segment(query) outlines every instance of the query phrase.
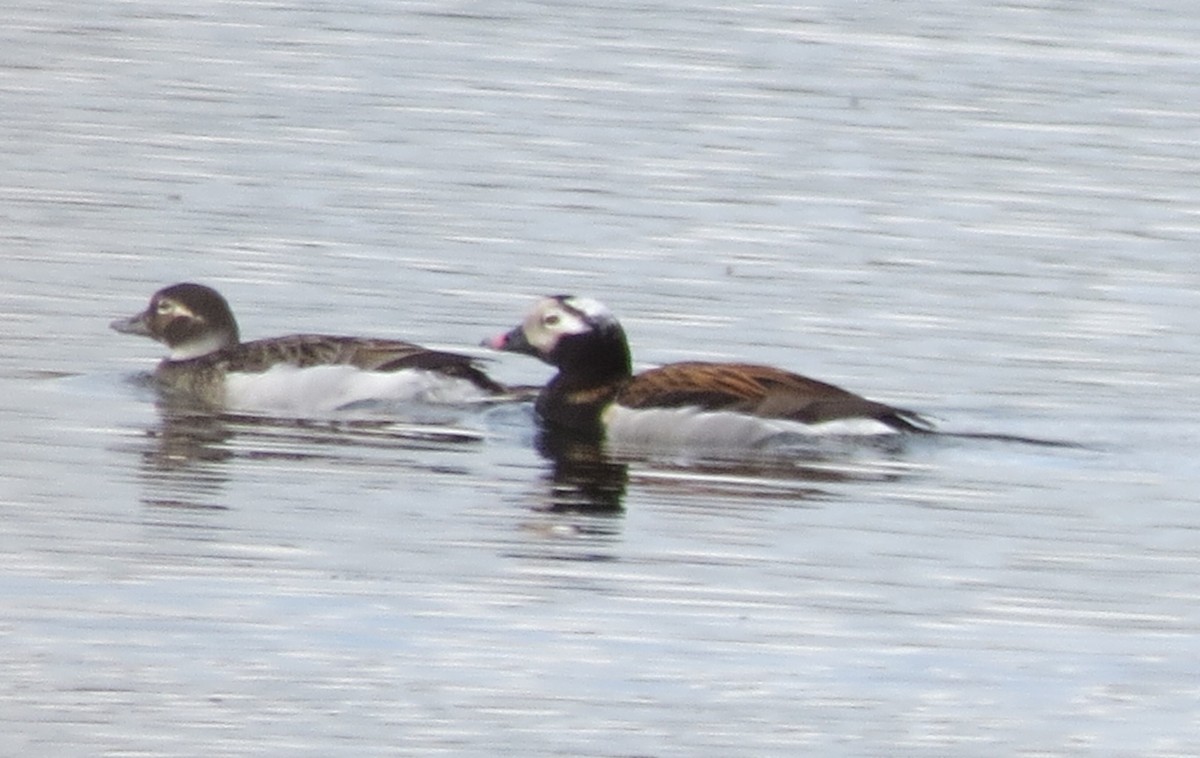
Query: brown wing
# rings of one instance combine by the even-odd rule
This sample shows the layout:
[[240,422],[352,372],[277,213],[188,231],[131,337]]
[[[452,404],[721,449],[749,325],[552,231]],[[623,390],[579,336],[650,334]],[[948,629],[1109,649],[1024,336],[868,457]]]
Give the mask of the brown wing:
[[858,417],[875,418],[896,428],[914,431],[928,429],[929,423],[915,413],[872,401],[832,385],[772,367],[751,364],[683,362],[647,371],[636,376],[625,385],[618,396],[618,402],[632,408],[697,406],[709,410],[726,410],[773,418],[785,418],[809,424]]
[[243,343],[223,354],[228,371],[261,372],[281,363],[302,367],[329,365],[350,365],[364,370],[385,372],[406,369],[422,369],[468,380],[487,391],[500,392],[505,389],[485,375],[470,356],[428,349],[412,343],[394,340],[318,335],[293,335],[284,337]]

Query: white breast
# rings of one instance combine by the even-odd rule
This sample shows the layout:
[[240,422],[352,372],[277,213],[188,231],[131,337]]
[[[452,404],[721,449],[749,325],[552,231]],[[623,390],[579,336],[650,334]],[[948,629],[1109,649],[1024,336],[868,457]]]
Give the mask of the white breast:
[[895,429],[877,420],[866,418],[846,419],[813,425],[782,419],[771,419],[724,411],[714,412],[691,408],[633,409],[614,404],[606,409],[602,417],[608,442],[618,447],[705,449],[745,449],[759,447],[772,440],[787,436],[861,436],[897,433]]
[[373,401],[434,403],[441,404],[468,403],[484,399],[485,393],[468,381],[443,376],[434,372],[419,370],[384,372],[365,371],[351,366],[323,366],[300,368],[288,365],[279,365],[260,373],[230,373],[225,380],[225,401],[228,408],[236,410],[277,412],[302,415],[329,414],[356,404]]

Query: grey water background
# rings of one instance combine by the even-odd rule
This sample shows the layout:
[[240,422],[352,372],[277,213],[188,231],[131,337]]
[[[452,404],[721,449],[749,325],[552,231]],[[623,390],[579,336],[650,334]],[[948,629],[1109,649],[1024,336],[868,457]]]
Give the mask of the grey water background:
[[[169,3],[153,0],[78,5],[14,1],[0,30],[0,459],[0,753],[15,755],[1088,755],[1191,756],[1200,751],[1200,475],[1197,466],[1200,7],[1186,2],[562,3],[511,2]],[[641,365],[692,357],[748,359],[785,366],[937,417],[945,429],[1030,435],[1081,443],[1065,449],[944,438],[891,449],[860,446],[794,461],[576,460],[539,453],[527,407],[359,424],[173,415],[132,380],[162,355],[157,345],[108,332],[107,321],[139,309],[158,286],[189,279],[217,285],[231,300],[247,338],[306,331],[395,336],[462,350],[515,322],[536,294],[571,291],[603,298],[623,317]],[[488,369],[506,381],[542,381],[545,366],[502,355]]]

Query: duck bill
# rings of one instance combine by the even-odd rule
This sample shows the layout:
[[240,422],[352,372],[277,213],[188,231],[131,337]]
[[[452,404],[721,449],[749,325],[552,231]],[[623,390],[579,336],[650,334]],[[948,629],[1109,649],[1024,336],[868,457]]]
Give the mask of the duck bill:
[[528,342],[523,327],[519,326],[509,331],[484,340],[483,345],[495,350],[518,353],[537,356],[537,350]]
[[147,321],[147,313],[141,313],[128,318],[114,320],[109,324],[110,328],[120,333],[142,336],[151,336]]

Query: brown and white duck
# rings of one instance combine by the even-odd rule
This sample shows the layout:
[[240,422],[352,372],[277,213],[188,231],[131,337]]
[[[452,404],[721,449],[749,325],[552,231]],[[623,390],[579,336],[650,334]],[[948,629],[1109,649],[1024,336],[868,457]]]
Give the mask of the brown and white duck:
[[913,411],[866,399],[847,390],[770,366],[742,363],[678,362],[633,375],[628,341],[619,322],[604,304],[589,298],[560,295],[540,300],[520,325],[483,343],[494,349],[532,355],[557,368],[558,372],[540,392],[534,408],[547,425],[605,438],[611,445],[643,447],[754,447],[783,436],[823,434],[887,434],[932,431],[932,423]]
[[429,349],[399,340],[301,334],[241,343],[238,326],[226,299],[215,290],[201,284],[179,283],[155,292],[146,310],[129,318],[113,321],[110,326],[118,332],[151,337],[170,348],[170,355],[158,364],[153,377],[165,395],[220,409],[277,412],[302,415],[330,412],[370,401],[449,403],[465,403],[502,396],[507,389],[489,378],[469,356]]

